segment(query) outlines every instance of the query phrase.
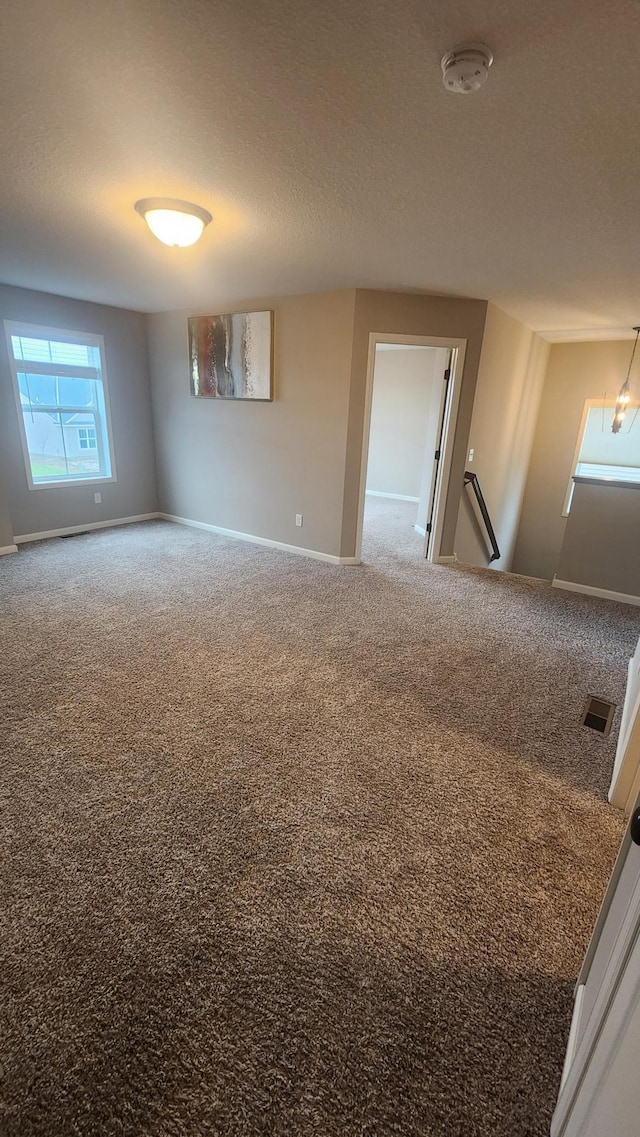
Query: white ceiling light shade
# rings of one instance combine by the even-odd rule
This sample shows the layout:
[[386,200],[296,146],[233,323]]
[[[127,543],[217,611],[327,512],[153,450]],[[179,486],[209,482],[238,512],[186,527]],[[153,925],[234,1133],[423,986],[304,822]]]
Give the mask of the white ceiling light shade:
[[166,245],[174,247],[187,247],[198,241],[204,229],[212,220],[212,214],[195,204],[168,198],[148,198],[137,201],[134,208],[143,217],[154,236]]
[[475,92],[484,85],[488,77],[489,69],[493,63],[493,55],[490,49],[483,44],[475,43],[466,43],[458,46],[443,56],[441,63],[444,87],[452,93],[468,94]]

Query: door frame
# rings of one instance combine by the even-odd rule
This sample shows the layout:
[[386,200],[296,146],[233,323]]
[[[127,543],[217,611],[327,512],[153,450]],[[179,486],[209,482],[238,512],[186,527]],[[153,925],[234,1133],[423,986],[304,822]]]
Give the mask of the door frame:
[[440,554],[446,502],[449,485],[454,444],[467,342],[466,338],[426,336],[376,332],[370,332],[369,339],[363,429],[355,561],[360,564],[363,532],[367,467],[368,463],[372,402],[376,348],[378,344],[392,344],[451,349],[450,376],[445,397],[441,453],[437,468],[431,531],[424,536],[423,556],[430,562],[449,561],[450,557],[441,558]]

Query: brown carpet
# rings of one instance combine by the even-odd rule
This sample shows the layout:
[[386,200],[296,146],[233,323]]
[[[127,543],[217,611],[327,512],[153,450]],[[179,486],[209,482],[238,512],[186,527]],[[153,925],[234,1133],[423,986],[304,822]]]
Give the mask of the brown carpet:
[[422,564],[407,505],[374,504],[363,567],[341,569],[160,522],[26,546],[0,563],[3,600],[2,898],[0,1130],[7,1137],[200,1137],[206,1135],[297,1137],[520,1137],[546,1134],[559,1080],[576,975],[622,831],[621,818],[604,801],[616,742],[595,736],[577,723],[587,692],[622,699],[626,665],[639,631],[640,612],[495,573]]

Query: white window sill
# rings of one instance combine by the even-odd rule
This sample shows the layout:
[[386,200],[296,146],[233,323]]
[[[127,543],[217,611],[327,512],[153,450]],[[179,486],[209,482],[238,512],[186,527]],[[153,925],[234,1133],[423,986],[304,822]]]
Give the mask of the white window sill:
[[87,485],[94,486],[98,484],[104,484],[117,481],[116,475],[110,476],[97,475],[96,477],[89,477],[78,479],[67,479],[56,481],[38,482],[36,483],[30,482],[28,486],[29,490],[38,490],[54,488],[58,489],[68,487],[75,487]]
[[627,488],[640,490],[640,481],[633,481],[622,478],[603,477],[580,475],[574,475],[573,480],[575,483],[596,485],[614,488]]

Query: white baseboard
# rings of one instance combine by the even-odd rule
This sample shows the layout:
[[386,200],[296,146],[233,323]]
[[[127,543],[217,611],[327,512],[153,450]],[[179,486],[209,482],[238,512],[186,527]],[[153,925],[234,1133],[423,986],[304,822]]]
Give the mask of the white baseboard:
[[414,526],[414,530],[420,535],[424,537],[426,536],[426,529],[416,524]]
[[522,580],[529,581],[536,583],[549,583],[549,578],[543,578],[532,576],[528,574],[518,573],[511,570],[502,570],[511,576],[515,576]]
[[289,544],[251,534],[240,532],[211,524],[164,513],[156,515],[167,521],[204,530],[215,534],[256,544],[336,565],[355,565],[361,563],[354,557],[342,557],[315,550]]
[[375,491],[366,489],[365,492],[366,496],[371,496],[419,503],[419,497],[399,494],[389,493],[381,491]]
[[27,534],[15,535],[14,540],[18,544],[74,534],[103,528],[112,527],[144,521],[156,519],[161,515],[155,512],[96,522],[88,522],[84,524]]
[[5,547],[0,547],[0,556],[6,555],[17,552],[17,545],[15,544],[4,546]]
[[569,591],[598,597],[635,606],[640,606],[640,596],[636,596],[569,581],[561,580],[554,576],[552,586],[556,588]]
[[441,564],[449,564],[458,563],[457,553],[452,555],[444,555],[434,558],[434,563]]

